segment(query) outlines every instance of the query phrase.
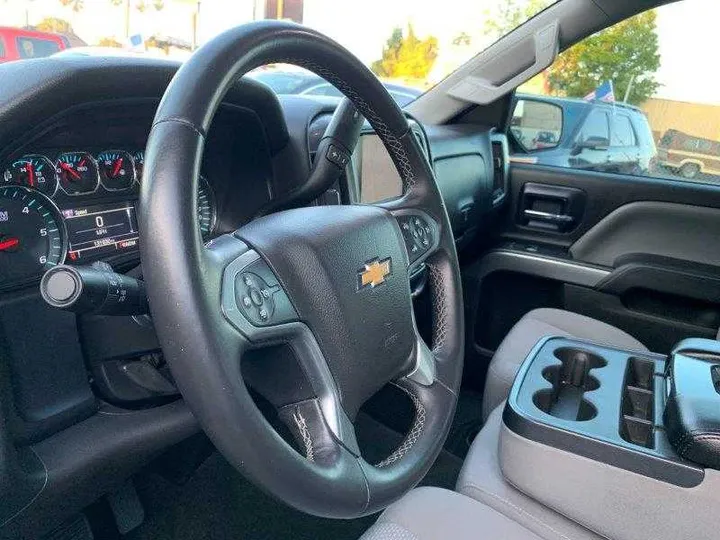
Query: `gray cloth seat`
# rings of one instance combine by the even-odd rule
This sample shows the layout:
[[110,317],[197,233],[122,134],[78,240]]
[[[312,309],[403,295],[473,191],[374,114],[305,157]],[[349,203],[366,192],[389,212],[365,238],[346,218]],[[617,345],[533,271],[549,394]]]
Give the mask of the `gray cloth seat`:
[[[456,486],[456,491],[490,507],[521,525],[545,540],[603,540],[600,536],[526,495],[507,482],[503,475],[500,464],[500,435],[504,402],[494,410],[473,442],[464,462]],[[553,484],[553,476],[548,472],[547,482]]]
[[542,540],[542,538],[493,509],[467,496],[440,488],[422,487],[412,491],[386,510],[374,525],[362,536],[361,540],[519,540]]
[[572,337],[627,350],[644,351],[648,350],[641,342],[622,330],[592,318],[567,311],[547,308],[541,308],[529,312],[515,324],[497,349],[489,366],[483,400],[483,419],[485,420],[494,409],[507,398],[514,379],[520,366],[535,345],[544,337],[553,336]]

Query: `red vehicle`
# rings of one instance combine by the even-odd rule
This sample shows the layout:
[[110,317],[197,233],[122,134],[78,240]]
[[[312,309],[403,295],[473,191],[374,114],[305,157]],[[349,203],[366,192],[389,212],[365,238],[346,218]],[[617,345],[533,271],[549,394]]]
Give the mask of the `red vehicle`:
[[46,57],[70,47],[68,39],[62,35],[18,28],[0,26],[0,63],[16,60]]

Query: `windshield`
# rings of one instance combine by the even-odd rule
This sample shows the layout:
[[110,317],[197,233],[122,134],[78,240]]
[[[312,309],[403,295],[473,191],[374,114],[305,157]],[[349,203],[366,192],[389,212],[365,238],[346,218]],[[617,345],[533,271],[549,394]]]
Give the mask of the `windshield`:
[[[464,0],[423,1],[411,0],[366,0],[362,2],[341,0],[3,0],[0,7],[0,63],[53,55],[112,56],[124,55],[164,57],[183,61],[199,46],[230,27],[261,19],[287,19],[312,27],[330,36],[352,52],[378,76],[398,103],[404,106],[497,40],[554,2],[550,0],[490,0],[471,2]],[[320,78],[294,67],[275,64],[255,71],[252,76],[271,87],[276,93],[339,96],[339,92]]]

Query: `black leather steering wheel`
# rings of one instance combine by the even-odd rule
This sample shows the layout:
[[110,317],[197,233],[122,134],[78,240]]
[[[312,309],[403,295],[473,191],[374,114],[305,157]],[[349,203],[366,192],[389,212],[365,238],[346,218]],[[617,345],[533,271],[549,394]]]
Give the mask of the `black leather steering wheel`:
[[[183,397],[212,441],[230,462],[255,483],[297,509],[324,517],[351,518],[379,511],[418,484],[440,452],[453,418],[462,369],[464,329],[459,266],[447,214],[431,169],[403,115],[377,78],[346,50],[320,33],[291,23],[263,21],[228,30],[197,51],[177,73],[162,99],[148,140],[139,214],[142,264],[154,323],[164,352]],[[368,120],[388,150],[403,180],[403,196],[381,204],[300,208],[266,216],[203,246],[195,212],[198,178],[206,134],[224,94],[241,75],[258,66],[278,62],[295,64],[316,72],[341,90]],[[362,404],[388,382],[405,390],[417,409],[413,427],[400,447],[380,464],[370,465],[360,455],[352,422]],[[286,385],[279,413],[296,436],[298,452],[274,430],[256,406],[244,383],[239,361],[246,351],[280,343],[288,343],[302,368],[303,379]],[[408,268],[423,262],[427,265],[432,299],[433,350],[429,349],[418,334],[412,310]]]

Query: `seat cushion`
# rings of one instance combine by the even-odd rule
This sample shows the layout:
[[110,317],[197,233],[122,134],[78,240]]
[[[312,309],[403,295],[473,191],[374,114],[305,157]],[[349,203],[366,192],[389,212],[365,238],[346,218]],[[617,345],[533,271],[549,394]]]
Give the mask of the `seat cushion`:
[[[485,425],[473,442],[462,468],[456,487],[458,492],[477,500],[515,521],[545,540],[602,540],[600,536],[522,493],[506,481],[500,468],[499,453],[500,430],[502,422],[503,403],[492,412]],[[548,478],[549,483],[553,482],[552,478]],[[581,498],[586,494],[578,493]]]
[[547,308],[532,310],[516,323],[495,352],[488,371],[483,400],[483,418],[487,419],[489,413],[508,397],[510,389],[520,366],[532,349],[542,338],[550,336],[572,337],[627,350],[640,351],[648,351],[644,345],[626,332],[598,320],[571,312]]
[[412,491],[384,512],[373,527],[362,536],[360,540],[536,540],[543,540],[527,529],[489,507],[466,496],[440,488],[422,487]]

